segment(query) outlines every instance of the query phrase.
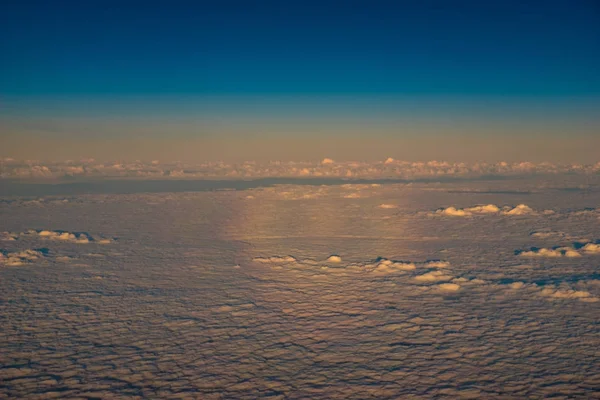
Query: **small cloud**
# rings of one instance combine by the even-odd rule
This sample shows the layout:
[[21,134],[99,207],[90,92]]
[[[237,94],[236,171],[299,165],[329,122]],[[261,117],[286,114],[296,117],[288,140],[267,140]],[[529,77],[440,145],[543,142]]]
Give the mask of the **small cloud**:
[[450,216],[456,216],[460,217],[469,216],[471,215],[471,213],[462,209],[458,209],[452,206],[444,209],[440,209],[436,211],[436,214],[440,214]]
[[565,257],[579,257],[582,255],[573,249],[561,247],[555,249],[543,248],[534,248],[528,251],[517,252],[521,257],[546,257],[550,258]]
[[584,253],[593,254],[600,254],[600,244],[592,243],[588,243],[580,250],[584,252]]
[[453,277],[449,275],[442,271],[433,271],[414,277],[415,280],[422,282],[428,282],[447,281],[451,280]]
[[548,287],[541,290],[540,295],[546,296],[557,299],[578,299],[585,302],[597,302],[599,299],[595,297],[590,293],[586,291],[567,289],[559,289],[551,287]]
[[515,254],[525,257],[548,257],[552,258],[563,257],[568,257],[573,258],[580,257],[584,255],[591,255],[600,254],[600,243],[585,243],[575,242],[572,247],[566,246],[559,246],[552,248],[538,248],[534,247],[529,250],[523,251],[516,251]]
[[472,213],[483,214],[497,213],[501,210],[500,209],[499,207],[493,204],[490,204],[486,205],[480,205],[469,208],[466,210]]
[[571,249],[567,249],[564,254],[566,258],[567,257],[581,257],[581,254],[579,253],[575,250]]
[[10,252],[0,251],[0,266],[5,266],[9,267],[20,266],[25,264],[29,264],[44,257],[47,252],[47,249],[28,249],[23,251],[15,252]]
[[425,264],[426,267],[431,268],[446,268],[450,267],[450,263],[446,261],[434,260],[430,260],[432,261],[427,261]]
[[298,260],[294,257],[290,256],[273,256],[269,257],[257,257],[253,259],[253,261],[261,263],[289,263],[297,261]]
[[386,203],[378,205],[378,208],[385,209],[393,209],[397,208],[397,206],[393,204],[384,204]]
[[414,263],[410,262],[395,261],[386,259],[379,259],[375,264],[367,265],[367,269],[374,273],[386,274],[391,273],[402,271],[411,271],[416,269],[416,265]]
[[461,286],[455,283],[443,283],[436,286],[439,289],[443,291],[458,291],[461,287]]
[[321,164],[326,165],[335,163],[333,162],[335,161],[329,158],[324,158],[321,163]]
[[524,204],[520,204],[515,207],[511,209],[505,209],[502,214],[515,216],[518,215],[522,215],[533,214],[534,210],[530,207]]
[[472,278],[474,279],[471,279],[467,282],[471,284],[482,285],[488,283],[485,280],[476,278]]
[[[416,270],[418,268],[447,268],[451,265],[448,262],[439,260],[432,260],[424,262],[397,261],[384,258],[378,258],[375,262],[363,265],[362,269],[366,270],[373,273],[382,274],[388,274],[400,272],[404,272]],[[440,271],[431,271],[439,276],[445,275]],[[453,277],[448,277],[448,280]]]
[[451,206],[447,208],[441,208],[435,211],[435,214],[440,215],[462,217],[466,217],[474,215],[504,215],[513,216],[535,214],[535,210],[524,204],[517,205],[516,207],[505,206],[501,208],[494,204],[488,204],[486,205],[478,205],[462,209]]

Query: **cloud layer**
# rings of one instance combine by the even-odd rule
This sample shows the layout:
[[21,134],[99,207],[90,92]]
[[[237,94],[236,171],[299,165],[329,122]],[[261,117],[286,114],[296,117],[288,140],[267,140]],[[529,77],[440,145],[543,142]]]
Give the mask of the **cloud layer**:
[[[584,191],[561,190],[573,182],[520,179],[374,186],[358,182],[347,186],[280,186],[251,190],[202,192],[85,195],[66,198],[0,198],[1,243],[0,272],[0,318],[1,398],[291,398],[363,399],[434,398],[591,398],[600,382],[598,319],[600,284],[597,255],[600,247],[596,205],[600,200],[596,177],[587,175]],[[438,207],[458,204],[473,217],[427,216]],[[110,245],[96,245],[101,232],[120,232]],[[539,249],[560,253],[560,257],[522,256],[524,252],[544,253]],[[518,217],[518,204],[527,204],[534,212]],[[320,167],[334,170],[344,163],[334,162]],[[547,207],[556,211],[551,217],[543,213]],[[568,251],[577,252],[581,257],[566,257]]]
[[400,178],[404,179],[454,177],[470,177],[494,175],[505,176],[528,174],[597,174],[600,170],[600,162],[591,165],[538,163],[525,162],[515,163],[500,162],[496,163],[472,163],[435,161],[419,162],[402,161],[388,158],[378,162],[345,161],[341,162],[326,158],[319,162],[291,162],[273,161],[269,163],[259,163],[251,161],[237,164],[214,162],[194,164],[178,162],[163,162],[156,160],[149,162],[138,161],[109,163],[86,159],[78,161],[52,162],[43,162],[32,160],[18,160],[4,158],[0,178],[38,178],[91,177],[128,177],[169,179],[194,178],[250,178],[273,177],[326,177],[349,178]]

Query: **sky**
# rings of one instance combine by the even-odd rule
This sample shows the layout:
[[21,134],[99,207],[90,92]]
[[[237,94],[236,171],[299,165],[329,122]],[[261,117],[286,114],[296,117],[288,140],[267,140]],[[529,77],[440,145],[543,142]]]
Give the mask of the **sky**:
[[433,1],[211,1],[129,2],[97,1],[8,1],[0,17],[0,139],[0,156],[37,159],[94,158],[184,159],[188,161],[277,159],[308,160],[332,154],[339,159],[466,159],[598,162],[594,146],[600,146],[600,6],[595,0],[527,2]]

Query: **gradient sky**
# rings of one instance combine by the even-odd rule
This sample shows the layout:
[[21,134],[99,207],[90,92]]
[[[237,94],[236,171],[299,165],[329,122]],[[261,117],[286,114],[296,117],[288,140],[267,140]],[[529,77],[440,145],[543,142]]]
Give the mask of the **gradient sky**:
[[[581,1],[498,2],[466,1],[180,1],[160,2],[64,1],[8,1],[0,15],[0,133],[4,139],[0,156],[49,159],[94,157],[102,159],[180,157],[188,160],[269,158],[314,159],[334,150],[340,159],[405,158],[455,158],[463,156],[505,159],[520,158],[592,162],[595,156],[589,146],[600,145],[600,6],[597,0]],[[515,146],[497,146],[509,142]]]

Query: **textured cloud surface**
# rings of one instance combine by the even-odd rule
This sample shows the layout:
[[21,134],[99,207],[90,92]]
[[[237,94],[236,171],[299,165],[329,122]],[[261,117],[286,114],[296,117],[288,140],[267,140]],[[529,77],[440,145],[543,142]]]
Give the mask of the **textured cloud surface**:
[[[598,321],[600,298],[598,205],[600,201],[600,176],[571,174],[562,177],[410,182],[355,182],[344,185],[278,185],[236,190],[108,193],[0,198],[0,357],[0,398],[127,398],[272,399],[594,398],[600,381],[600,335]],[[302,165],[309,173],[362,169],[337,161],[319,166]],[[462,167],[440,163],[417,167],[430,173]],[[470,214],[457,217],[431,211],[450,208]],[[401,162],[387,160],[376,168],[405,168]],[[148,168],[164,168],[159,162]]]

